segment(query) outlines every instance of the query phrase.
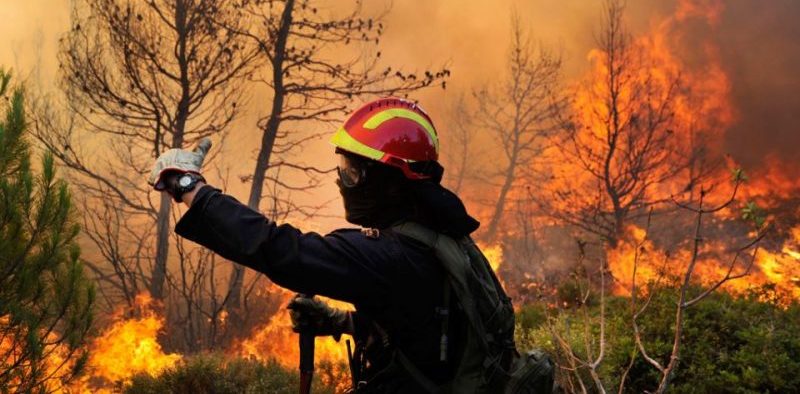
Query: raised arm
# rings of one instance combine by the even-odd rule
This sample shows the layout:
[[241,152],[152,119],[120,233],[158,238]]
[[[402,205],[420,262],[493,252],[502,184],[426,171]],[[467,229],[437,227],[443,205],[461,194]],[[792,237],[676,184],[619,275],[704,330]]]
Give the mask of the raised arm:
[[279,225],[233,198],[207,185],[204,185],[184,194],[181,199],[191,206],[176,226],[176,233],[209,248],[225,258],[263,273],[279,285],[294,291],[309,294],[317,294],[354,303],[372,303],[381,301],[377,294],[390,295],[391,269],[385,261],[397,261],[400,253],[392,242],[369,239],[356,230],[337,231],[324,237],[316,233],[304,233],[288,224]]

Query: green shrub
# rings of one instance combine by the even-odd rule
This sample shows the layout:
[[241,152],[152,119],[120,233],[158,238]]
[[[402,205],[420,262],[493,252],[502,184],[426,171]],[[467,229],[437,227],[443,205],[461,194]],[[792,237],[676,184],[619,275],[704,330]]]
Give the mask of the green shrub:
[[[237,358],[227,358],[221,354],[194,356],[163,372],[155,377],[145,374],[136,375],[123,391],[130,394],[192,393],[197,394],[211,393],[218,394],[260,393],[293,394],[299,391],[299,375],[297,371],[287,369],[273,361],[265,363],[256,360]],[[316,375],[312,392],[317,393],[333,393],[333,388],[323,385]]]
[[[775,393],[800,392],[800,336],[796,335],[800,327],[800,306],[795,302],[781,304],[774,301],[769,288],[748,295],[734,296],[724,293],[715,293],[687,310],[682,340],[681,357],[670,391],[676,393]],[[600,375],[607,390],[617,391],[620,379],[631,360],[634,344],[631,327],[629,299],[621,297],[608,297],[606,307],[606,356],[600,367]],[[674,289],[662,289],[652,301],[647,311],[639,320],[648,354],[663,364],[667,362],[672,346],[676,299]],[[557,313],[551,311],[553,326],[570,344],[578,357],[586,359],[583,311],[574,307]],[[535,347],[543,348],[551,353],[560,365],[569,366],[567,355],[557,350],[553,334],[547,325],[524,329],[521,323],[518,335],[519,347],[525,349]],[[632,364],[626,383],[626,392],[638,393],[656,389],[661,374],[638,354]],[[593,353],[597,355],[599,332],[599,305],[593,305],[588,308],[590,340]],[[590,390],[594,388],[587,371],[583,367],[582,378]]]

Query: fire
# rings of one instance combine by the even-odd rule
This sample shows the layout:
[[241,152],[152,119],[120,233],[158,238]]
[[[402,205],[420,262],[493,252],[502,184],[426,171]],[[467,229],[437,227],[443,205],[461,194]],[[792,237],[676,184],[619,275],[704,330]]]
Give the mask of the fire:
[[[644,288],[648,282],[671,275],[679,275],[685,271],[691,256],[688,248],[669,254],[655,246],[652,241],[645,239],[645,231],[635,226],[630,226],[625,240],[607,251],[609,267],[614,278],[613,293],[620,295],[629,295],[633,284],[634,266],[636,267],[636,284],[639,289]],[[800,299],[800,232],[800,225],[792,230],[793,238],[785,243],[779,252],[759,249],[747,276],[727,282],[722,289],[734,293],[741,293],[768,284],[775,285],[779,294],[796,300]],[[702,248],[698,262],[693,273],[694,280],[698,283],[708,285],[722,279],[727,272],[732,257],[731,252],[725,252],[725,239],[716,242],[712,241]],[[741,255],[734,270],[734,274],[745,272],[753,256]]]
[[487,259],[492,269],[496,273],[498,273],[501,265],[503,262],[503,249],[501,244],[483,245],[479,244],[477,245]]
[[[592,67],[581,82],[572,87],[575,97],[572,107],[578,127],[573,138],[580,148],[576,157],[566,156],[557,145],[547,153],[554,156],[553,179],[546,187],[554,192],[556,209],[574,217],[598,212],[615,214],[628,202],[626,195],[608,196],[607,185],[622,179],[631,184],[637,180],[635,175],[628,182],[625,171],[631,158],[618,155],[609,162],[601,160],[607,152],[634,151],[640,147],[634,142],[609,147],[609,136],[616,125],[608,119],[621,119],[622,124],[637,124],[653,104],[670,102],[668,126],[664,133],[670,137],[663,153],[653,154],[648,163],[654,172],[641,191],[624,183],[623,191],[636,190],[636,196],[646,196],[643,201],[669,201],[671,196],[685,196],[688,177],[672,175],[669,163],[682,159],[682,154],[703,146],[710,158],[721,158],[723,134],[736,122],[737,116],[731,96],[731,83],[722,63],[718,47],[712,39],[697,42],[697,36],[688,36],[685,23],[700,24],[711,30],[717,30],[724,5],[720,0],[679,0],[674,14],[652,25],[648,32],[631,39],[628,49],[636,55],[630,61],[620,52],[615,52],[617,63],[613,62],[608,48],[598,48],[587,54]],[[690,247],[684,244],[681,250],[668,250],[645,238],[645,232],[626,221],[619,230],[624,230],[617,245],[606,250],[608,265],[615,279],[613,291],[624,296],[630,293],[635,265],[637,285],[642,286],[652,279],[683,273],[691,260]],[[740,292],[773,282],[781,293],[796,300],[800,295],[800,225],[781,246],[758,250],[748,277],[728,282],[723,288],[732,292]],[[748,174],[750,180],[738,190],[737,199],[744,201],[754,200],[763,207],[773,207],[796,196],[800,188],[795,169],[773,158],[768,158],[764,171]],[[728,271],[731,255],[729,238],[703,242],[693,277],[698,283],[712,283],[724,277]],[[723,165],[718,172],[711,175],[716,185],[706,200],[706,207],[724,201],[731,195],[730,175]],[[732,207],[708,220],[719,223],[742,215]],[[626,81],[614,86],[610,77],[615,65],[628,66],[629,61],[633,64],[616,76]],[[746,269],[752,256],[742,255],[733,272],[740,273]],[[692,49],[691,57],[682,55]],[[637,129],[630,131],[632,141]],[[611,95],[617,105],[612,108]],[[729,167],[738,167],[729,160]],[[664,206],[656,204],[657,212]]]
[[[297,369],[299,361],[299,336],[292,331],[291,320],[287,309],[281,308],[261,327],[255,330],[252,335],[234,347],[233,353],[239,356],[247,358],[254,358],[260,361],[274,360],[283,366],[290,369]],[[348,359],[345,341],[349,339],[346,334],[338,343],[331,337],[317,337],[315,343],[315,365],[325,364],[334,368],[347,365]],[[337,371],[327,371],[322,376],[324,383],[334,385],[338,388],[345,389],[348,383],[344,377],[335,373]],[[323,298],[332,307],[343,309],[352,310],[351,304]],[[286,304],[293,295],[286,291],[283,304]]]
[[659,267],[651,262],[658,261],[663,261],[666,257],[664,253],[656,249],[651,241],[645,239],[646,231],[636,226],[628,226],[628,236],[614,248],[610,248],[607,252],[608,266],[615,280],[612,289],[616,295],[629,295],[635,278],[637,288],[643,288],[648,282],[660,277]]
[[[587,215],[582,209],[597,209],[603,212],[614,212],[615,206],[607,190],[597,188],[605,183],[597,177],[608,177],[608,182],[625,191],[618,203],[624,205],[630,199],[663,200],[686,191],[688,180],[697,168],[677,170],[671,165],[685,162],[687,153],[700,151],[701,146],[714,157],[720,156],[722,136],[736,118],[731,98],[731,82],[724,70],[718,48],[711,42],[696,43],[694,37],[687,37],[682,24],[691,19],[715,28],[722,6],[721,1],[681,0],[674,15],[652,25],[647,33],[634,37],[627,46],[620,43],[614,58],[603,48],[592,49],[587,55],[591,68],[581,80],[570,87],[576,129],[567,152],[560,146],[553,146],[545,153],[553,158],[553,177],[544,188],[559,198],[551,202],[557,210],[574,216]],[[680,56],[688,42],[701,49],[696,61],[691,65]],[[645,131],[650,129],[660,148],[648,150],[649,144],[657,144],[645,137]],[[645,160],[646,171],[629,173],[632,168],[638,168],[635,160]],[[648,118],[667,115],[660,124]],[[611,70],[618,73],[613,80]],[[612,134],[619,138],[610,142]],[[691,166],[700,165],[693,160]]]
[[743,188],[741,196],[746,199],[756,201],[765,208],[775,207],[778,201],[784,201],[795,197],[800,189],[800,179],[797,175],[797,169],[786,163],[782,162],[775,157],[766,157],[765,164],[760,170],[750,174],[745,188]]
[[[163,370],[172,367],[183,357],[179,354],[165,353],[158,342],[157,337],[163,326],[165,320],[154,312],[151,298],[146,294],[142,294],[136,297],[135,304],[141,316],[128,319],[121,319],[115,322],[92,342],[88,367],[90,375],[94,378],[100,378],[108,382],[123,382],[128,380],[137,373],[146,373],[154,376]],[[123,315],[120,310],[117,315]]]
[[[60,378],[68,374],[75,359],[68,361],[67,350],[63,345],[47,345],[44,352],[46,356],[45,360],[46,376],[53,376],[47,383],[47,391],[55,393],[79,393],[112,392],[107,387],[129,380],[134,374],[143,373],[154,375],[166,368],[174,366],[182,357],[177,354],[165,354],[155,338],[163,326],[163,319],[156,315],[152,308],[152,301],[148,295],[143,294],[136,297],[136,304],[141,316],[123,320],[123,310],[117,312],[118,320],[94,339],[89,345],[89,357],[85,375],[66,386]],[[0,338],[0,355],[7,357],[14,357],[14,337],[5,335]],[[3,316],[0,320],[0,330],[9,319]],[[56,334],[52,334],[47,338],[52,340]],[[2,359],[4,365],[10,360]]]
[[481,251],[488,261],[490,266],[497,276],[501,284],[505,289],[506,283],[500,275],[499,270],[503,262],[503,249],[502,245],[498,243],[494,244],[486,245],[485,246],[478,243],[477,245]]
[[791,230],[792,238],[785,242],[780,252],[762,251],[757,258],[757,264],[764,275],[767,283],[774,283],[777,287],[779,292],[790,296],[795,299],[800,301],[800,225]]
[[[74,363],[74,359],[69,359],[67,347],[63,344],[55,344],[58,339],[56,333],[50,333],[44,341],[44,348],[42,353],[45,357],[41,366],[44,370],[40,372],[42,377],[46,377],[42,388],[47,392],[64,393],[66,389],[63,379],[69,377]],[[15,332],[9,325],[9,316],[0,316],[0,363],[4,371],[7,366],[16,364],[23,355],[24,348],[20,345],[26,338],[25,332]],[[26,380],[14,373],[4,384],[0,391],[21,392],[32,390],[32,388],[25,388]],[[31,365],[27,362],[22,362],[15,367],[23,376],[32,374]]]
[[[266,324],[255,330],[251,336],[238,344],[234,352],[240,356],[264,361],[274,359],[287,368],[297,368],[299,358],[298,335],[291,330],[291,322],[288,310],[282,308],[273,315]],[[347,358],[346,348],[343,342],[346,338],[338,342],[329,337],[320,337],[316,338],[315,357],[318,363],[347,363]],[[485,246],[479,245],[494,271],[497,272],[503,260],[503,254],[502,245],[498,244]],[[330,305],[337,308],[352,310],[352,305],[334,300],[324,299]],[[285,292],[283,304],[286,304],[293,295],[289,292]]]

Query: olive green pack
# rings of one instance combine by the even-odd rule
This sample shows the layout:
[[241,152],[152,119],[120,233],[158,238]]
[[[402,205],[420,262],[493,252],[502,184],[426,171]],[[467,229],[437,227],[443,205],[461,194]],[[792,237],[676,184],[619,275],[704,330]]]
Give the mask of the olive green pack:
[[464,351],[452,381],[445,386],[438,386],[422,374],[399,350],[394,358],[421,386],[434,393],[552,393],[554,381],[554,367],[549,357],[542,351],[534,350],[521,355],[517,352],[514,341],[514,312],[510,298],[506,294],[484,255],[469,236],[457,240],[433,231],[417,223],[406,222],[391,228],[395,233],[414,239],[432,248],[449,276],[444,286],[447,292],[452,290],[469,323]]

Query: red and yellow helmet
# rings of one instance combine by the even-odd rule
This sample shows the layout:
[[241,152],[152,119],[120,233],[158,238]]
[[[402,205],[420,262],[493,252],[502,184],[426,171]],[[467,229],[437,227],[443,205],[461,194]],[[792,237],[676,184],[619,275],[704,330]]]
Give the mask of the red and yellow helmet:
[[416,104],[410,101],[398,98],[382,98],[366,104],[353,113],[331,139],[331,143],[342,150],[396,167],[402,170],[405,176],[410,179],[425,179],[429,176],[414,172],[410,167],[410,163],[438,160],[439,146],[438,135],[429,116]]

